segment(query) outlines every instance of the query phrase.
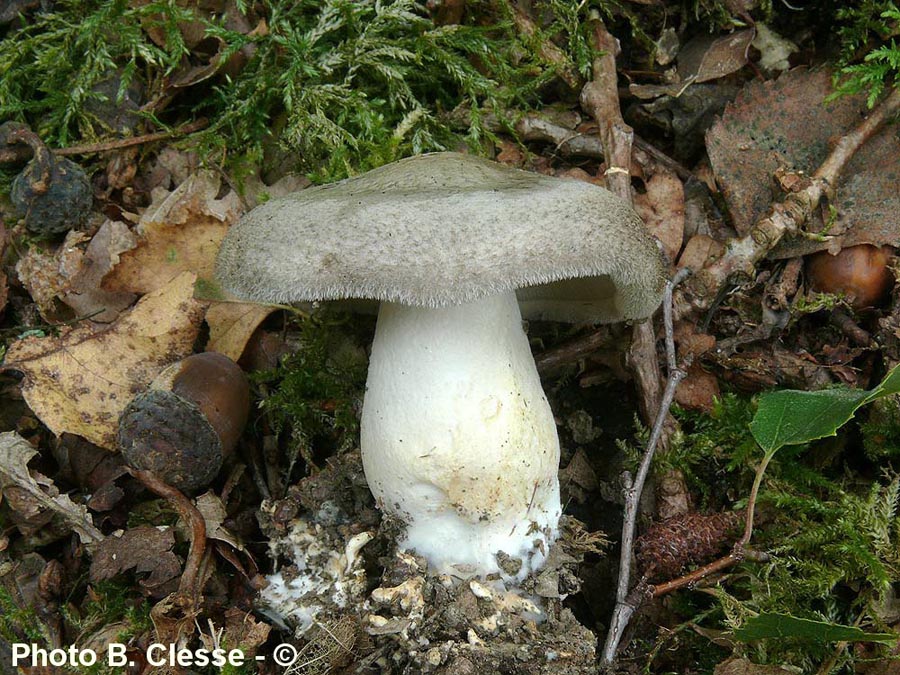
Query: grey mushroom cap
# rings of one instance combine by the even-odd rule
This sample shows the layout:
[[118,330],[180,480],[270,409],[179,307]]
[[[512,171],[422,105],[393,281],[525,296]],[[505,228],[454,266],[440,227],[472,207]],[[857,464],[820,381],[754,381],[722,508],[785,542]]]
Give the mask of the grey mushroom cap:
[[424,307],[441,307],[471,302],[490,295],[518,289],[524,317],[558,320],[608,322],[647,317],[660,303],[667,273],[658,248],[631,207],[608,191],[581,181],[550,177],[510,168],[481,158],[450,152],[414,156],[334,184],[307,189],[256,207],[231,228],[220,247],[215,274],[225,290],[242,299],[271,303],[347,299],[371,299]]

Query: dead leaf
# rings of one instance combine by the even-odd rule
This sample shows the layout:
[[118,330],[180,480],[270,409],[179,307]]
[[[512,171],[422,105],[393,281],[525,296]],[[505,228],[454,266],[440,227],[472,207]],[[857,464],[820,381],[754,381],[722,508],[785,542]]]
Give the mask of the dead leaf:
[[[746,235],[760,217],[764,216],[773,201],[782,197],[772,177],[779,168],[812,174],[827,157],[833,143],[857,125],[866,111],[864,97],[844,97],[828,104],[823,101],[831,91],[831,72],[826,69],[813,70],[795,69],[784,74],[775,81],[749,83],[707,134],[706,143],[713,169],[726,201],[735,227],[740,235]],[[888,125],[856,152],[841,175],[833,202],[834,220],[826,234],[834,235],[833,240],[822,242],[803,237],[785,238],[771,255],[778,258],[794,257],[831,247],[836,249],[864,243],[880,246],[900,242],[900,192],[896,189],[900,181],[900,143],[894,127]],[[807,230],[823,233],[825,227],[821,212],[812,214]]]
[[79,264],[79,269],[71,277],[61,296],[62,301],[82,316],[90,316],[93,321],[109,323],[136,300],[134,294],[126,292],[104,291],[100,286],[103,276],[118,263],[120,254],[136,245],[136,237],[125,223],[108,220],[101,226],[88,245]]
[[237,645],[244,653],[246,657],[250,659],[254,658],[258,648],[265,643],[271,630],[271,626],[265,623],[257,621],[251,613],[237,608],[233,607],[227,610],[225,614],[226,623],[225,628],[225,643]]
[[251,303],[240,303],[219,302],[211,304],[206,314],[206,320],[210,330],[210,335],[206,350],[222,353],[237,363],[243,353],[248,342],[258,327],[275,308],[271,306]]
[[710,413],[713,411],[715,400],[721,396],[717,378],[712,374],[704,370],[700,365],[695,363],[688,368],[686,377],[677,386],[675,401],[684,408]]
[[525,155],[519,144],[504,140],[500,140],[496,143],[499,147],[499,151],[496,156],[496,161],[506,165],[521,168],[525,160]]
[[59,337],[27,338],[15,342],[10,346],[3,368],[21,371],[25,376],[21,390],[28,404],[41,421],[57,435],[67,432],[76,434],[107,450],[114,450],[118,418],[131,399],[146,387],[163,367],[189,354],[197,335],[204,306],[193,298],[194,274],[183,273],[159,290],[146,296],[114,323],[102,329],[91,326],[64,329]]
[[218,628],[209,619],[209,634],[200,630],[200,639],[205,649],[212,650],[223,645],[229,648],[240,649],[246,659],[254,659],[258,649],[268,638],[271,628],[269,624],[257,621],[251,613],[231,606],[225,613],[225,626]]
[[240,551],[244,550],[243,544],[237,536],[224,527],[223,523],[227,516],[225,506],[217,495],[211,492],[207,492],[196,498],[196,506],[205,521],[208,538],[225,542]]
[[135,296],[130,293],[107,292],[100,289],[100,281],[116,262],[120,253],[134,246],[137,240],[124,222],[106,221],[84,249],[81,245],[88,239],[82,231],[70,231],[61,245],[53,251],[45,251],[32,247],[20,258],[16,266],[17,274],[37,305],[42,317],[48,320],[54,319],[58,311],[58,299],[76,311],[79,316],[88,316],[96,322],[112,322],[123,309],[133,303]]
[[595,176],[580,168],[576,167],[571,167],[557,172],[556,175],[560,177],[583,181],[606,188],[607,186],[605,178],[601,176]]
[[750,28],[719,37],[703,35],[689,41],[678,55],[678,65],[679,73],[684,81],[691,79],[693,82],[700,83],[718,79],[741,69],[748,61],[747,53],[756,33],[755,29]]
[[718,37],[707,35],[703,35],[690,40],[682,49],[678,56],[678,74],[677,81],[664,84],[632,84],[629,88],[630,93],[641,99],[651,99],[666,95],[679,98],[691,85],[719,79],[739,70],[748,63],[748,49],[756,34],[755,30],[751,28]]
[[125,531],[118,536],[109,536],[95,549],[90,569],[90,579],[94,583],[110,579],[127,571],[133,570],[139,574],[148,574],[147,578],[141,579],[140,585],[152,592],[180,577],[182,569],[181,561],[172,550],[175,540],[173,529],[169,527],[160,528],[149,525],[142,525]]
[[221,199],[217,199],[221,181],[212,172],[200,172],[191,176],[174,191],[146,210],[138,225],[139,241],[136,247],[122,254],[120,261],[103,280],[102,287],[107,290],[146,293],[156,290],[183,272],[191,272],[203,277],[212,277],[215,257],[222,239],[230,224],[237,220],[242,210],[239,199],[232,190]]
[[652,176],[646,183],[646,193],[635,195],[635,209],[644,221],[648,230],[662,242],[666,254],[669,260],[675,260],[681,248],[684,230],[684,191],[681,181],[673,173],[661,172]]
[[[30,248],[18,261],[15,268],[17,276],[35,303],[42,318],[48,321],[54,321],[59,309],[56,300],[65,287],[67,280],[60,271],[61,262],[54,253],[44,251],[37,248]],[[71,231],[66,235],[66,240],[59,250],[66,251],[75,231]],[[74,237],[83,237],[83,233],[75,233]]]
[[0,488],[7,499],[11,489],[18,490],[40,509],[44,509],[62,518],[79,536],[86,546],[92,546],[104,541],[104,535],[94,526],[86,507],[82,505],[76,505],[66,494],[60,494],[51,480],[41,476],[41,484],[32,476],[27,467],[28,462],[39,453],[25,439],[13,432],[0,433]]
[[680,268],[688,268],[692,270],[702,270],[710,261],[719,257],[724,253],[724,247],[721,243],[706,235],[698,234],[690,238],[680,256],[677,265]]

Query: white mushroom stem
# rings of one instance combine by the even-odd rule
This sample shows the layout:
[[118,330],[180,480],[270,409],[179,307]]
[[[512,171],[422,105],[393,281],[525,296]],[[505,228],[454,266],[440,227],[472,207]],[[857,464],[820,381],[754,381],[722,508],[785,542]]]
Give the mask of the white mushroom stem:
[[367,481],[380,507],[408,525],[402,546],[424,556],[438,573],[481,576],[501,571],[496,554],[501,551],[523,562],[518,579],[542,564],[551,543],[555,540],[561,511],[558,480],[559,446],[554,419],[541,385],[522,323],[514,292],[506,293],[463,305],[436,309],[417,308],[391,303],[381,304],[371,357],[361,424],[361,448]]

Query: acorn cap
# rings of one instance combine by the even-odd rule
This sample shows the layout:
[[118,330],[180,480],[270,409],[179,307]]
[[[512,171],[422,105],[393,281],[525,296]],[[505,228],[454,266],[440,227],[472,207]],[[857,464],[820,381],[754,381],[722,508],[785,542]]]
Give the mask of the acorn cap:
[[243,299],[269,303],[364,298],[422,307],[458,305],[503,292],[527,288],[520,297],[525,318],[610,322],[648,317],[660,303],[666,276],[659,249],[631,207],[608,191],[581,181],[550,177],[511,168],[483,159],[450,152],[421,155],[402,160],[337,183],[311,188],[258,206],[231,228],[220,247],[215,272],[224,289]]

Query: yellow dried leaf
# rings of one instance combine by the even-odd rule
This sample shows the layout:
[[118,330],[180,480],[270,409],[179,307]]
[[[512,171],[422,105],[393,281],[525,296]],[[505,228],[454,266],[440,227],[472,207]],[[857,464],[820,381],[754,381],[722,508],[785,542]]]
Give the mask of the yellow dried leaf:
[[158,204],[149,207],[142,217],[138,228],[140,237],[136,247],[122,254],[119,263],[103,279],[102,288],[109,291],[124,291],[142,294],[156,290],[182,272],[192,272],[203,277],[211,277],[218,248],[229,226],[240,215],[240,206],[237,196],[232,192],[218,200],[219,180],[214,175],[201,172],[190,177]]
[[113,451],[119,416],[134,395],[145,389],[162,368],[190,353],[202,320],[204,305],[193,298],[194,274],[183,273],[159,290],[144,297],[136,305],[107,327],[84,325],[63,331],[59,337],[27,338],[13,343],[9,348],[4,368],[24,372],[23,393],[28,404],[41,421],[57,435],[67,432],[79,435],[99,446]]
[[243,353],[247,343],[256,329],[268,315],[277,308],[271,306],[249,303],[241,303],[221,302],[211,304],[206,314],[206,321],[209,326],[210,334],[207,350],[222,353],[234,361],[238,361]]

